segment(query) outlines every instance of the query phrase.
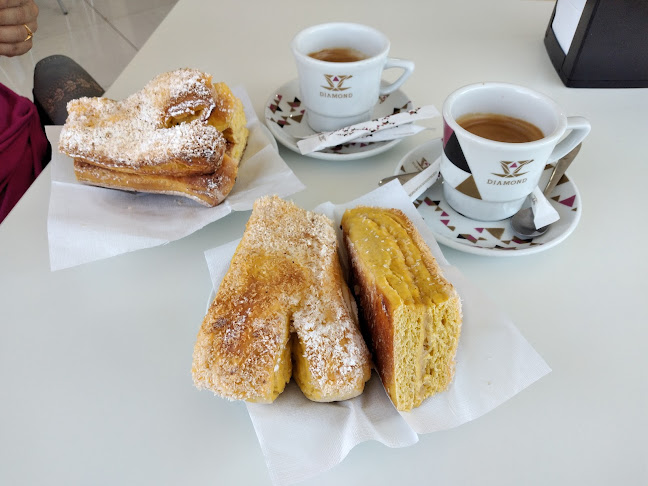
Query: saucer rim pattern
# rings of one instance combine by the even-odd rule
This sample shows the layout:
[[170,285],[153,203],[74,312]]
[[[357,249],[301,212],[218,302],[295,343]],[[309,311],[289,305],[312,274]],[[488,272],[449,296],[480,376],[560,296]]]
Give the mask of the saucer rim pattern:
[[[270,107],[276,104],[276,100],[278,95],[286,93],[290,96],[295,93],[299,93],[298,79],[296,78],[285,83],[273,92],[267,100],[264,106],[264,116],[265,122],[268,128],[278,142],[287,148],[303,156],[308,157],[325,160],[355,160],[367,158],[384,152],[392,148],[403,140],[402,138],[394,140],[381,142],[372,142],[366,146],[373,145],[373,148],[363,150],[344,153],[340,153],[332,152],[329,148],[322,151],[314,152],[307,154],[301,154],[296,142],[291,135],[277,125],[276,121],[273,117],[274,114]],[[398,89],[388,95],[381,96],[381,99],[376,103],[376,107],[378,107],[390,98],[396,97],[407,105],[412,106],[412,101],[402,90]],[[393,113],[379,113],[377,117],[385,116]],[[316,133],[309,128],[306,129],[313,134]],[[343,145],[348,148],[350,144]],[[392,110],[398,107],[394,106]]]
[[[575,229],[579,222],[582,212],[582,200],[576,184],[565,174],[564,179],[555,190],[551,197],[555,197],[568,188],[574,199],[575,206],[569,211],[562,210],[562,218],[566,215],[572,215],[571,220],[566,221],[566,225],[558,226],[557,224],[535,242],[521,240],[512,247],[487,247],[479,246],[467,239],[459,237],[453,229],[450,236],[440,233],[434,221],[430,221],[426,211],[422,211],[420,207],[431,194],[435,194],[435,199],[441,200],[437,210],[463,223],[468,223],[476,229],[483,228],[499,224],[502,222],[483,222],[467,218],[448,207],[438,184],[442,178],[441,174],[438,181],[417,198],[413,203],[424,219],[439,243],[462,252],[487,256],[505,257],[520,256],[538,253],[553,247],[565,240]],[[415,169],[421,165],[419,158],[425,157],[432,161],[442,153],[442,138],[436,138],[418,146],[411,150],[400,160],[395,169],[394,174]],[[543,178],[548,178],[550,168],[546,168]],[[439,219],[438,223],[447,229],[448,226]],[[505,228],[496,228],[506,231],[508,223]],[[412,163],[412,168],[406,165]]]

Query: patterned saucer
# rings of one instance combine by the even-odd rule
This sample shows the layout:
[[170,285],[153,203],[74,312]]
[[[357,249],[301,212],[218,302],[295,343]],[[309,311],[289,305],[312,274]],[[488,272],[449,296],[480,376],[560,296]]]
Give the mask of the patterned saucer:
[[[301,154],[297,144],[297,140],[317,133],[308,126],[306,120],[307,114],[305,106],[301,104],[298,79],[295,79],[283,85],[271,95],[266,103],[264,113],[267,126],[275,137],[281,144],[294,151]],[[378,154],[390,149],[403,139],[382,142],[360,143],[349,143],[304,155],[313,158],[332,160],[349,160],[365,158]],[[371,119],[390,115],[405,110],[411,109],[412,104],[408,97],[399,89],[390,94],[382,96],[378,99]]]
[[[565,174],[561,179],[549,198],[561,217],[544,235],[530,240],[521,240],[513,235],[508,219],[495,222],[483,222],[470,219],[454,211],[444,199],[442,188],[442,177],[413,202],[434,234],[438,242],[460,251],[487,256],[515,256],[526,255],[546,250],[562,242],[573,232],[579,222],[582,210],[580,195],[576,186]],[[398,164],[395,174],[420,170],[442,154],[442,139],[434,139],[410,151]],[[548,163],[540,181],[540,187],[545,187],[554,166]]]

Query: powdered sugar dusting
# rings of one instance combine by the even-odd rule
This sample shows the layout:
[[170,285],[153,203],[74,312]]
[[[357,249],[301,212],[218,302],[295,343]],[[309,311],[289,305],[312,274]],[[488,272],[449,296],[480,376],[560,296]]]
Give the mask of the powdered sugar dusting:
[[[224,396],[247,399],[264,393],[281,358],[282,347],[291,333],[299,342],[302,355],[294,358],[296,368],[306,366],[306,373],[295,370],[299,377],[309,376],[307,383],[299,383],[309,398],[326,401],[347,398],[359,394],[369,376],[369,353],[357,326],[355,310],[350,303],[350,294],[343,280],[338,259],[336,235],[332,223],[326,216],[306,211],[275,196],[268,196],[256,201],[242,240],[201,329],[194,356],[194,380],[198,386],[205,386]],[[206,351],[201,343],[207,333],[214,337]],[[206,364],[205,351],[211,354],[212,360]],[[236,353],[244,349],[244,356]]]
[[[58,149],[74,158],[78,157],[108,168],[134,168],[159,165],[171,161],[189,166],[196,164],[207,165],[203,172],[214,171],[220,163],[225,145],[225,139],[217,129],[206,122],[215,106],[214,93],[210,76],[194,69],[181,69],[159,75],[138,92],[121,101],[116,101],[105,98],[82,98],[68,102],[68,118],[61,133]],[[191,121],[181,122],[171,127],[172,122],[179,117],[189,117]]]

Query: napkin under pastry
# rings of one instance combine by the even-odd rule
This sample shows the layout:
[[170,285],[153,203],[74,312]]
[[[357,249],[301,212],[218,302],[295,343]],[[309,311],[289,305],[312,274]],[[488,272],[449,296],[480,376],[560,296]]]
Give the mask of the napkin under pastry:
[[[394,180],[364,196],[343,205],[324,203],[313,210],[332,218],[341,241],[340,221],[345,210],[360,205],[392,207],[402,210],[416,226],[443,270],[445,276],[456,288],[462,300],[463,312],[463,326],[456,357],[455,377],[448,390],[428,398],[421,406],[410,412],[398,412],[385,392],[378,375],[374,373],[360,396],[342,402],[318,403],[308,400],[292,380],[273,404],[245,403],[255,429],[272,480],[275,485],[294,484],[326,471],[342,461],[357,444],[372,439],[390,447],[404,447],[414,445],[419,439],[419,435],[453,428],[482,416],[550,372],[549,366],[523,337],[510,319],[464,277],[458,269],[449,265],[429,228],[411,202],[410,197],[398,181]],[[215,290],[226,272],[237,245],[232,242],[204,253]],[[341,263],[347,264],[344,245],[340,245]],[[434,467],[435,458],[431,456],[429,467]]]

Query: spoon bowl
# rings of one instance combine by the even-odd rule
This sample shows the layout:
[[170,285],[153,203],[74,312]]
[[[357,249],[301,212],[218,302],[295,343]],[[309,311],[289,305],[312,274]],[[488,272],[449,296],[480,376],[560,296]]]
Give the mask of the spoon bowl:
[[[510,221],[512,232],[519,238],[525,240],[529,240],[540,236],[547,232],[551,225],[547,225],[540,228],[536,228],[534,222],[534,214],[532,208],[528,207],[520,210],[511,217]],[[548,183],[543,193],[546,197],[550,195],[580,150],[582,144],[578,144],[574,149],[557,161],[552,172]]]
[[540,236],[546,233],[551,225],[549,225],[536,229],[534,223],[534,213],[530,207],[519,210],[511,219],[511,227],[515,236],[523,240],[529,240]]

